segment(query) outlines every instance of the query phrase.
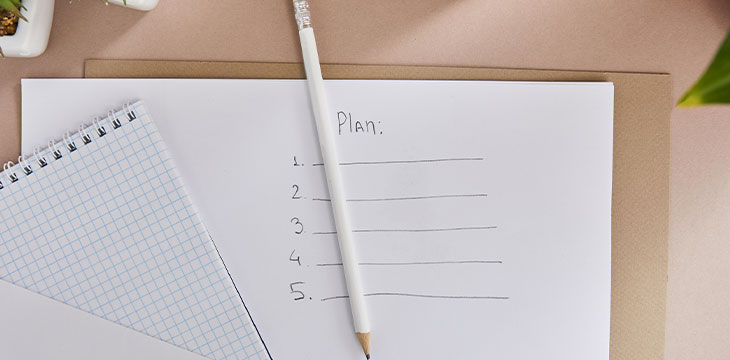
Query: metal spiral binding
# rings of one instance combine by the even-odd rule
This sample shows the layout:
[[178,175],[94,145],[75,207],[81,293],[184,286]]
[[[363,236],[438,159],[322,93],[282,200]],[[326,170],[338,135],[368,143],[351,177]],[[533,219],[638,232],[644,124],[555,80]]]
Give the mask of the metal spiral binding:
[[[72,139],[72,134],[65,133],[62,140],[64,146],[59,148],[56,141],[49,141],[48,146],[45,150],[34,149],[32,159],[29,157],[19,156],[17,165],[12,160],[3,165],[3,170],[0,174],[0,191],[6,188],[10,184],[17,182],[22,179],[18,174],[28,177],[34,173],[34,165],[38,168],[45,168],[49,163],[49,156],[54,160],[59,160],[64,156],[63,151],[64,147],[69,154],[79,149]],[[104,119],[95,118],[92,124],[88,126],[80,126],[78,131],[84,146],[92,142],[94,133],[99,139],[107,134],[107,128],[101,123],[104,121],[108,122],[111,126],[112,131],[122,127],[122,122],[114,111],[110,110]],[[127,118],[129,123],[137,118],[137,115],[129,104],[124,104],[122,108],[122,112]]]
[[92,136],[88,131],[89,126],[85,127],[83,125],[79,126],[79,133],[85,146],[92,142]]
[[32,174],[33,172],[31,165],[25,161],[24,157],[22,155],[18,157],[18,166],[22,169],[26,176]]
[[40,150],[39,148],[35,148],[33,153],[34,157],[38,163],[40,168],[42,168],[46,166],[47,165],[47,161],[46,158],[40,155]]
[[56,147],[56,143],[52,141],[49,141],[49,149],[51,150],[55,160],[59,160],[63,156],[61,150],[57,148]]
[[73,152],[77,150],[77,146],[73,140],[71,140],[71,136],[68,132],[66,133],[65,133],[63,137],[63,141],[69,153]]
[[106,131],[103,125],[100,124],[98,117],[95,117],[94,121],[93,123],[96,128],[98,136],[99,137],[103,137],[105,134],[106,136]]

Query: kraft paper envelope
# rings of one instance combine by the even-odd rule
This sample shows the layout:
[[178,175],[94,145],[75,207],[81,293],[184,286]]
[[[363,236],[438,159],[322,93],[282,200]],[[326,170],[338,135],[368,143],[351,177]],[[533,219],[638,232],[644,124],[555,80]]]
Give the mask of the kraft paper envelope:
[[[442,80],[510,80],[533,81],[609,81],[614,83],[615,91],[613,200],[612,219],[612,281],[610,358],[614,360],[635,359],[664,359],[668,242],[669,183],[669,130],[672,105],[670,74],[658,74],[477,68],[347,65],[322,65],[324,78],[341,79],[419,79]],[[87,60],[84,76],[93,78],[305,78],[302,64],[224,62]]]

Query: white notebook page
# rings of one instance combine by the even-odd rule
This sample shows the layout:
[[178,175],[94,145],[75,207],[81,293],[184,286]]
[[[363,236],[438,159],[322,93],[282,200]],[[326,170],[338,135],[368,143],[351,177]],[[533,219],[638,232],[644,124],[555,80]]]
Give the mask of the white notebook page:
[[[533,83],[406,81],[329,81],[327,85],[340,158],[372,325],[372,351],[375,359],[520,358],[564,359],[608,358],[610,293],[610,238],[613,90],[612,83]],[[354,335],[335,238],[321,161],[305,83],[298,80],[23,80],[23,151],[27,152],[59,130],[76,127],[74,122],[52,124],[47,120],[57,111],[84,119],[93,114],[103,116],[106,107],[121,99],[144,99],[173,155],[207,226],[274,359],[316,358],[330,360],[362,356]]]

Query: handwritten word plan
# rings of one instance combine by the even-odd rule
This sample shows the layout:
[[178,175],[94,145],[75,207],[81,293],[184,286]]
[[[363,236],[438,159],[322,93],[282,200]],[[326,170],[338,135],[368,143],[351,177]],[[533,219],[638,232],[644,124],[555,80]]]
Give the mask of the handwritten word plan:
[[[338,81],[326,82],[342,171],[372,327],[372,357],[379,359],[608,359],[610,298],[613,89],[612,83],[552,83],[453,81]],[[354,359],[362,356],[355,338],[317,138],[305,81],[296,80],[23,80],[23,152],[95,115],[104,116],[107,107],[122,98],[144,100],[170,150],[269,352],[274,359]],[[56,113],[67,114],[72,121],[49,123]]]

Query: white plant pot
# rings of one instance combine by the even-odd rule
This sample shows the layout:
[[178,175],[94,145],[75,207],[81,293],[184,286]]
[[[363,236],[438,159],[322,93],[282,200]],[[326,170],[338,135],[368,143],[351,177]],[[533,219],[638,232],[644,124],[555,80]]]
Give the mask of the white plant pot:
[[46,50],[51,29],[55,0],[23,0],[23,5],[26,9],[21,9],[21,14],[26,17],[28,21],[20,20],[16,33],[8,36],[0,36],[0,47],[5,57],[34,57],[40,55]]
[[[157,5],[159,0],[126,0],[126,7],[135,9],[140,10],[148,11],[153,9]],[[124,6],[124,0],[109,0],[109,3]]]

